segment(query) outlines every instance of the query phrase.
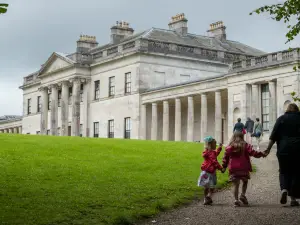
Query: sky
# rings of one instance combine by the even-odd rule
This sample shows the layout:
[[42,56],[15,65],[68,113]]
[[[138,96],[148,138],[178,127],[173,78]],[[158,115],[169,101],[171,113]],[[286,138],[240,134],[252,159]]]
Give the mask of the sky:
[[120,20],[129,22],[131,27],[137,32],[154,27],[167,29],[171,17],[179,13],[185,13],[188,20],[188,32],[196,34],[207,35],[207,31],[211,23],[222,20],[227,28],[227,39],[238,41],[266,52],[273,52],[299,46],[300,38],[289,44],[285,45],[286,24],[272,20],[269,15],[248,15],[252,10],[263,5],[283,2],[278,0],[249,0],[245,1],[237,0],[226,1],[222,0],[139,0],[87,0],[83,1],[71,0],[1,0],[9,5],[8,13],[0,16],[0,115],[21,115],[23,102],[22,92],[19,88],[23,81],[23,77],[38,70],[54,51],[66,53],[73,53],[76,48],[76,42],[81,34],[96,36],[100,45],[109,42],[110,34],[110,27]]

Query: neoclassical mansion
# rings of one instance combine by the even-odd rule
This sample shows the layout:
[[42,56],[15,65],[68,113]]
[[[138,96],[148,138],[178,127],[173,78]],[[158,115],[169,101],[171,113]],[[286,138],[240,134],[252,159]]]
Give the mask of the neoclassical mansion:
[[183,14],[172,17],[168,29],[152,28],[136,34],[127,22],[118,22],[111,28],[110,43],[99,46],[94,36],[81,35],[77,43],[76,51],[71,54],[53,53],[39,70],[25,77],[21,88],[23,92],[23,114],[21,118],[13,117],[0,120],[0,132],[49,135],[112,138],[123,138],[180,141],[200,141],[207,135],[214,135],[218,141],[226,142],[231,135],[237,118],[241,118],[243,122],[249,117],[261,119],[265,132],[266,139],[277,117],[283,113],[286,106],[291,100],[290,92],[300,92],[299,71],[294,71],[293,67],[299,62],[300,56],[297,50],[266,53],[236,41],[226,39],[226,28],[222,22],[211,24],[207,36],[188,33],[187,20]]

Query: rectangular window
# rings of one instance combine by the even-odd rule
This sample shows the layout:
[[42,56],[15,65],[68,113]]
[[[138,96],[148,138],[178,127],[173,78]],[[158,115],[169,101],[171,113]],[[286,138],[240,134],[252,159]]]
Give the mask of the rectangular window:
[[94,82],[94,99],[97,100],[100,98],[100,81],[98,80]]
[[48,110],[52,109],[51,108],[51,93],[49,93],[48,96]]
[[27,100],[27,113],[28,115],[31,114],[31,98]]
[[111,77],[109,77],[109,96],[114,96],[115,94],[115,77],[113,76]]
[[41,112],[41,96],[38,96],[37,99],[37,112]]
[[82,137],[83,131],[83,126],[84,125],[80,124],[80,137]]
[[129,72],[130,73],[126,73],[125,76],[125,94],[127,94],[131,93],[131,73]]
[[60,90],[58,90],[58,107],[61,107],[61,103],[62,91]]
[[262,115],[262,123],[264,131],[269,131],[269,108],[270,102],[269,88],[269,84],[262,84],[261,87],[261,97]]
[[99,122],[94,122],[94,137],[99,137]]
[[68,102],[70,106],[72,103],[72,87],[69,87],[69,95]]
[[47,130],[47,135],[50,135],[50,130]]
[[109,120],[108,123],[108,138],[114,138],[114,120]]
[[131,119],[132,118],[128,117],[124,119],[124,138],[126,139],[130,139],[131,129]]
[[83,102],[83,88],[84,88],[83,84],[81,84],[80,89],[80,102]]
[[59,126],[57,129],[57,135],[60,136],[61,136],[61,130]]

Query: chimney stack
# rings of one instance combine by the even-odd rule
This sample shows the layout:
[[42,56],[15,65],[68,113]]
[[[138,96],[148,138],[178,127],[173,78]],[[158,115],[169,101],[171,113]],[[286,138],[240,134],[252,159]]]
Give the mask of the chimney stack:
[[114,44],[118,43],[123,39],[129,36],[133,35],[134,31],[133,29],[129,27],[129,23],[122,21],[121,22],[117,21],[115,25],[111,27],[111,43]]
[[218,21],[218,22],[211,24],[210,25],[210,30],[208,30],[208,32],[210,35],[211,36],[222,41],[222,40],[226,40],[226,28],[223,23],[222,21]]
[[77,52],[80,53],[84,53],[91,49],[92,48],[97,47],[98,45],[98,41],[97,43],[96,38],[95,36],[81,35],[80,36],[80,37],[78,41],[77,42]]
[[185,17],[184,13],[180,13],[182,14],[177,14],[177,15],[172,17],[171,20],[171,21],[168,25],[170,30],[174,30],[177,33],[183,36],[187,35],[188,31],[187,23],[188,21]]

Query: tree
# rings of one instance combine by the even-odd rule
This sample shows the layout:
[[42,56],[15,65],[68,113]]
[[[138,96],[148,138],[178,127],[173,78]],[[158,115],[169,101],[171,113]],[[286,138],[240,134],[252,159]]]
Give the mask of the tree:
[[7,8],[9,5],[4,3],[0,3],[0,14],[3,14],[7,12]]
[[[277,21],[282,21],[286,24],[287,24],[288,31],[285,35],[287,39],[286,43],[288,43],[295,39],[295,37],[299,35],[300,31],[300,0],[285,0],[285,2],[281,4],[266,5],[257,9],[250,13],[251,16],[254,13],[259,14],[264,13],[268,13],[272,18],[273,19]],[[291,95],[295,102],[300,102],[300,96],[297,96],[295,92],[291,93]],[[300,69],[300,63],[298,63],[298,69]],[[293,70],[297,70],[297,66],[295,66]],[[295,18],[295,23],[291,22],[291,20],[294,20]],[[298,49],[298,52],[300,52],[300,49]]]

